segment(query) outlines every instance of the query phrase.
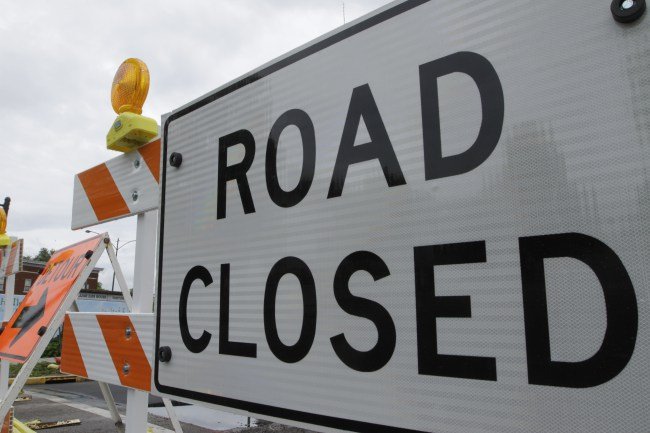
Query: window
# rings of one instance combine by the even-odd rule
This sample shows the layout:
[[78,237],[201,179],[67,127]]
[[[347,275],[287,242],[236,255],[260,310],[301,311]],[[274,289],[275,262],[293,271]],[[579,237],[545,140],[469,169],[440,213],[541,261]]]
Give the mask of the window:
[[24,292],[28,292],[31,287],[32,283],[32,279],[30,278],[26,278],[24,281]]

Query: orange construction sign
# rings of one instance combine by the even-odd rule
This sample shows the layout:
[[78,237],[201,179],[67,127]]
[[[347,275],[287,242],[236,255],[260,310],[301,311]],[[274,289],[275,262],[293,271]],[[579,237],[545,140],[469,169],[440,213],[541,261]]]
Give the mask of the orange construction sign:
[[44,334],[82,273],[89,264],[90,259],[101,243],[103,236],[97,236],[57,251],[47,263],[42,273],[36,280],[0,335],[0,358],[22,363],[29,357]]

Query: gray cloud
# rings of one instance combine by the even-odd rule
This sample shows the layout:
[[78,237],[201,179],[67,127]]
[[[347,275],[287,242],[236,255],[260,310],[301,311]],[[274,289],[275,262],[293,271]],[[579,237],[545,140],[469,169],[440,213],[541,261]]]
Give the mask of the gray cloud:
[[[4,2],[0,22],[0,196],[10,195],[13,201],[9,219],[9,233],[26,239],[26,253],[32,254],[42,247],[60,248],[88,235],[70,230],[73,175],[117,155],[105,149],[105,136],[115,116],[110,107],[110,87],[116,68],[126,57],[138,57],[146,61],[151,71],[152,82],[144,114],[156,118],[294,48],[343,24],[342,2],[335,0],[289,0],[191,1],[126,1],[96,2],[42,1]],[[115,239],[135,239],[135,219],[129,219],[94,227],[98,231],[108,230]],[[387,3],[383,0],[358,0],[344,2],[348,21]],[[120,252],[128,280],[132,279],[134,247],[130,245]],[[101,279],[109,287],[112,274],[107,270]],[[104,258],[99,266],[110,267]]]

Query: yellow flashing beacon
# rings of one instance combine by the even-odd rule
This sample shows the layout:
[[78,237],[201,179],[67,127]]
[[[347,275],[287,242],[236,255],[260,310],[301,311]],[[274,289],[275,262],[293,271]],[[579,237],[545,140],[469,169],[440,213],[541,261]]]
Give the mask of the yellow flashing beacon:
[[11,241],[10,237],[6,234],[7,216],[5,211],[3,207],[0,207],[0,249],[11,245]]
[[124,152],[129,152],[150,141],[158,135],[158,125],[155,120],[141,115],[143,105],[148,94],[150,78],[148,68],[144,62],[136,58],[129,58],[122,63],[116,73],[112,84],[111,99],[112,107],[118,115],[107,135],[107,148],[113,150]]

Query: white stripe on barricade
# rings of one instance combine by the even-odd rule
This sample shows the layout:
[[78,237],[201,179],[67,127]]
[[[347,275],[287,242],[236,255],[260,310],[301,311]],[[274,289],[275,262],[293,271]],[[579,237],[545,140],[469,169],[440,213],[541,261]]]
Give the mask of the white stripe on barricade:
[[158,208],[159,194],[160,148],[160,140],[157,139],[133,151],[124,154],[77,174],[74,180],[73,205],[71,226],[73,230],[92,226],[96,224],[144,212]]
[[82,313],[67,313],[64,324],[61,371],[106,383],[128,387],[148,392],[151,387],[151,374],[154,321],[152,313],[114,314]]

